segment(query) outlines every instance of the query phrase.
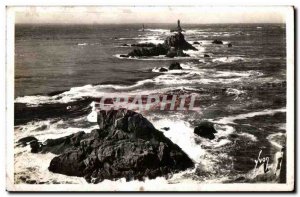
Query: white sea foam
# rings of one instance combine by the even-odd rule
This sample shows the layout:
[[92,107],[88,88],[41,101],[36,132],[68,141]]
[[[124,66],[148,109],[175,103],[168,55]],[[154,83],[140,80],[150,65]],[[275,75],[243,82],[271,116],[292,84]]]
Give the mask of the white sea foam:
[[164,55],[155,56],[147,57],[120,57],[121,55],[125,55],[123,54],[115,54],[117,55],[112,55],[115,57],[121,59],[127,59],[131,60],[148,61],[171,61],[178,60],[191,59],[191,57],[179,57],[169,58]]
[[79,43],[76,45],[81,46],[85,46],[89,44],[87,43]]
[[241,114],[234,116],[229,116],[225,117],[213,122],[220,124],[237,124],[233,121],[238,120],[245,119],[257,116],[264,115],[272,115],[279,112],[286,112],[286,110],[285,108],[281,108],[279,109],[267,109],[262,111],[254,112],[244,113],[246,114]]
[[282,132],[278,133],[272,134],[267,137],[267,141],[268,139],[270,143],[274,146],[280,149],[282,148],[284,144],[280,143],[276,140],[275,139],[276,137],[285,138],[286,138],[286,133],[280,133]]
[[253,135],[248,133],[240,133],[239,136],[242,136],[247,138],[251,140],[252,141],[258,141],[256,136]]
[[200,157],[204,154],[204,150],[201,149],[201,146],[196,144],[194,139],[195,137],[194,132],[193,134],[193,129],[190,125],[190,124],[184,121],[176,120],[172,120],[164,118],[162,119],[157,121],[153,120],[151,121],[156,128],[159,129],[165,127],[169,127],[169,130],[167,131],[162,130],[165,136],[167,137],[174,143],[181,147],[184,152],[188,154],[190,158],[197,162],[200,162]]
[[211,61],[213,62],[241,62],[246,60],[245,58],[241,57],[219,57],[221,58],[216,58]]
[[146,31],[158,33],[165,34],[170,33],[170,30],[166,29],[156,29],[146,28],[148,29],[143,29]]

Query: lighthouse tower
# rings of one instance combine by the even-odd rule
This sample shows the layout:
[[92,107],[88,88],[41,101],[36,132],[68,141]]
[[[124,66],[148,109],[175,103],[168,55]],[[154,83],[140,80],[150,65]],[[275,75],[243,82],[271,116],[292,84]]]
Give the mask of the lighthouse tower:
[[177,23],[177,27],[174,29],[169,30],[172,32],[178,32],[179,33],[185,31],[181,28],[180,24],[180,20],[178,20]]

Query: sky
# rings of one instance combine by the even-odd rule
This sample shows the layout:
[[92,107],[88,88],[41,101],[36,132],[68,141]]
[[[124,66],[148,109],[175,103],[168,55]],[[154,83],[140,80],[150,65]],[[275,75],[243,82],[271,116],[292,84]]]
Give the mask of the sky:
[[188,24],[191,23],[197,24],[226,23],[285,23],[286,13],[292,10],[287,7],[205,7],[127,7],[95,7],[92,6],[88,7],[16,7],[12,8],[15,13],[15,19],[16,23],[39,23],[86,24],[109,24],[132,23],[173,23],[180,19],[182,23]]

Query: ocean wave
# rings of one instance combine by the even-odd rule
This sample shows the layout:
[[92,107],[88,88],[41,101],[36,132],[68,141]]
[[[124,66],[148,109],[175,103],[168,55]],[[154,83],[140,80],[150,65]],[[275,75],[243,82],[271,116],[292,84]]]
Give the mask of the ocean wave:
[[166,29],[157,29],[147,28],[145,29],[144,30],[144,31],[149,32],[159,33],[162,34],[170,34],[171,33],[170,30]]
[[240,57],[219,57],[221,58],[216,58],[211,61],[214,62],[224,62],[228,63],[235,62],[241,62],[246,60],[246,58]]
[[272,115],[276,113],[282,113],[286,112],[286,110],[285,108],[281,108],[279,109],[266,109],[262,111],[255,112],[251,112],[243,114],[241,114],[234,116],[230,116],[224,117],[218,120],[214,121],[215,123],[227,125],[228,124],[237,124],[233,121],[238,120],[245,119],[257,116],[266,115]]
[[239,136],[242,136],[247,138],[250,139],[250,140],[255,142],[258,141],[257,137],[251,134],[247,133],[240,133]]
[[[141,93],[151,93],[154,86],[155,87],[163,93],[165,87],[176,89],[179,86],[192,87],[201,84],[219,83],[226,84],[246,80],[252,76],[256,76],[260,73],[248,71],[247,72],[237,71],[217,71],[214,69],[204,69],[193,63],[181,63],[183,70],[169,70],[166,72],[160,72],[162,74],[151,79],[147,79],[139,81],[132,85],[112,85],[114,84],[87,85],[79,87],[74,87],[67,91],[51,96],[40,95],[17,97],[15,100],[16,103],[24,103],[30,106],[35,106],[47,103],[66,103],[83,99],[88,97],[93,98],[100,98],[106,96],[116,97],[120,94],[125,95],[129,95]],[[235,89],[227,89],[226,94],[238,97],[245,92]],[[154,68],[151,72],[159,72],[159,68]]]
[[267,140],[274,146],[279,149],[280,149],[286,144],[285,142],[286,138],[286,134],[284,133],[279,132],[279,133],[272,134],[267,137]]
[[143,38],[139,37],[135,37],[129,38],[123,37],[125,38],[117,38],[114,40],[139,40]]
[[234,88],[227,88],[226,90],[226,94],[230,96],[233,95],[235,96],[234,100],[236,100],[241,96],[239,95],[245,94],[245,91],[236,89]]
[[81,46],[85,46],[89,44],[87,43],[79,43],[76,45]]
[[190,158],[197,162],[198,162],[202,161],[200,160],[201,156],[205,154],[205,152],[201,147],[201,146],[196,144],[194,138],[195,140],[195,136],[193,130],[193,129],[189,123],[187,122],[163,118],[157,121],[153,120],[151,121],[155,127],[155,128],[159,129],[161,128],[168,127],[169,131],[161,130],[164,134],[167,137],[174,143],[178,145],[185,153],[187,153]]
[[120,56],[125,54],[115,54],[117,55],[112,55],[115,57],[119,59],[137,60],[142,61],[167,61],[182,60],[191,59],[191,57],[177,57],[171,58],[165,57],[165,55],[154,56],[148,57],[142,56],[144,57],[122,57]]

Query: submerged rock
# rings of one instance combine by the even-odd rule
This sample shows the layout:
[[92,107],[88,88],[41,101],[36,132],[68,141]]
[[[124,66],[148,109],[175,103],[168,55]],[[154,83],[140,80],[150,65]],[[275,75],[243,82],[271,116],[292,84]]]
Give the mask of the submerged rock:
[[195,127],[194,132],[197,135],[204,138],[210,139],[214,139],[215,137],[214,133],[218,133],[217,132],[214,127],[213,123],[207,121],[203,121],[199,123],[197,127]]
[[220,40],[216,39],[211,43],[216,44],[222,44],[224,43]]
[[180,65],[180,63],[176,62],[172,63],[171,64],[169,67],[169,70],[182,70],[183,69]]
[[233,46],[232,43],[230,43],[226,46],[231,47]]
[[28,136],[23,138],[22,138],[17,141],[18,144],[24,146],[25,146],[29,143],[35,141],[37,142],[39,140],[33,136]]
[[168,70],[168,69],[161,67],[159,70],[159,72],[167,72]]
[[199,45],[200,43],[196,41],[192,43],[194,44],[197,45],[195,44]]
[[207,54],[204,54],[204,57],[211,57]]
[[129,110],[121,109],[122,110],[100,111],[98,114],[98,121],[99,129],[94,130],[90,133],[79,132],[68,136],[56,139],[48,139],[38,148],[42,152],[51,152],[59,155],[53,158],[48,169],[52,172],[73,176],[84,177],[89,183],[96,183],[106,179],[114,180],[125,177],[127,181],[136,179],[143,180],[147,177],[151,179],[160,176],[166,176],[170,173],[181,171],[194,166],[192,161],[179,147],[170,140],[164,136],[162,132],[157,130],[149,121],[140,114]]

